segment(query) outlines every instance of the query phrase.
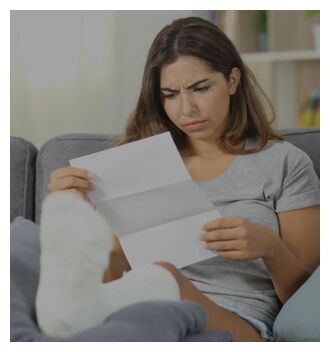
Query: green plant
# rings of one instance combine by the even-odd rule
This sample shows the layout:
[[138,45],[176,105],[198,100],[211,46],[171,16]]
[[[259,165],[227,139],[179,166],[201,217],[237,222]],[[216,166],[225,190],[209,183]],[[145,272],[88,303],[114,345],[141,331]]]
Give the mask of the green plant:
[[320,14],[320,10],[305,10],[306,17],[313,18],[318,18],[319,20]]
[[267,11],[265,10],[258,10],[257,12],[256,10],[255,23],[255,24],[257,32],[267,32]]

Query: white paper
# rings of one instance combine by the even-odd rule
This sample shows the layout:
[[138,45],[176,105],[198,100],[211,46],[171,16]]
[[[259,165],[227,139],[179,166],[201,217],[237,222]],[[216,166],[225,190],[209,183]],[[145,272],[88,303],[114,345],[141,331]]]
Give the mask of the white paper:
[[212,251],[206,250],[198,237],[203,224],[221,215],[207,198],[201,189],[191,178],[185,166],[169,132],[161,134],[124,145],[78,158],[70,160],[71,165],[92,172],[95,176],[91,181],[95,184],[96,190],[89,193],[89,197],[98,210],[108,221],[114,233],[118,236],[126,256],[132,268],[158,261],[168,261],[180,268],[209,258],[217,255]]
[[[121,243],[125,248],[125,254],[131,259],[130,263],[132,267],[137,267],[141,265],[150,264],[159,261],[163,261],[173,263],[179,268],[213,257],[218,253],[205,249],[202,245],[199,239],[200,229],[203,224],[213,218],[219,217],[219,212],[216,210],[213,211],[178,220],[132,234],[132,235],[122,237]],[[143,257],[135,254],[137,253],[143,253]]]

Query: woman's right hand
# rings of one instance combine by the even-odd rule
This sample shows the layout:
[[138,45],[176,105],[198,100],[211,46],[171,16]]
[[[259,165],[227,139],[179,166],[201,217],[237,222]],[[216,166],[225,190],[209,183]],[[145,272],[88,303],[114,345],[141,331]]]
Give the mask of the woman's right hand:
[[58,191],[68,191],[74,193],[83,199],[88,200],[86,196],[86,192],[90,191],[95,190],[95,186],[90,180],[93,175],[86,170],[74,167],[64,167],[58,169],[51,173],[50,177],[50,181],[48,187],[48,192],[50,193]]

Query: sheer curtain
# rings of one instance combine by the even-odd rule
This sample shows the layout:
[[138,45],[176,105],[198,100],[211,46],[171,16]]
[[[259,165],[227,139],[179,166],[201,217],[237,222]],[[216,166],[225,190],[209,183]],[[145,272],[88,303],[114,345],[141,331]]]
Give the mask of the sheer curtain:
[[[121,133],[134,106],[139,92],[144,64],[147,53],[153,39],[159,30],[174,19],[192,15],[194,11],[11,11],[11,134],[28,139],[39,147],[50,138],[59,134],[83,132],[92,133]],[[208,16],[208,11],[196,13],[197,15]]]
[[11,134],[18,135],[29,139],[38,146],[51,137],[61,133],[78,132],[97,132],[108,122],[108,129],[117,132],[121,129],[120,121],[114,121],[111,125],[111,118],[115,101],[114,91],[117,79],[116,69],[118,57],[116,53],[116,19],[115,12],[58,12],[54,11],[48,12],[17,11],[11,13]]

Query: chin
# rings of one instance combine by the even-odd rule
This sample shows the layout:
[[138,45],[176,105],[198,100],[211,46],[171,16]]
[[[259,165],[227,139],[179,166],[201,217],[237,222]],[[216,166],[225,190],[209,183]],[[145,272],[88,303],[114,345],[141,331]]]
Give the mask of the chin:
[[211,132],[204,130],[200,130],[202,131],[197,131],[186,133],[189,138],[199,140],[208,140],[212,139],[212,133],[209,133]]

